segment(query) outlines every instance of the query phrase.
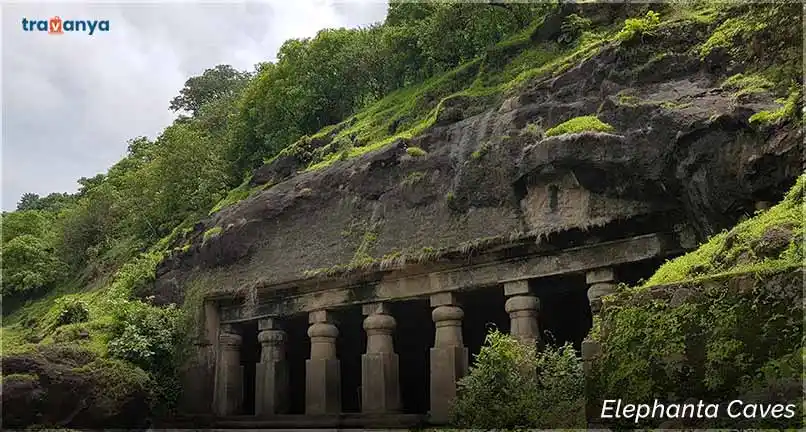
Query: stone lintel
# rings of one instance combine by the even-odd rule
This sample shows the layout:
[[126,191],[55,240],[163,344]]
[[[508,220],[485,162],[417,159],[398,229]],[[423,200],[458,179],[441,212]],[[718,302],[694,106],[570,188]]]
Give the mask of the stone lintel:
[[362,312],[364,316],[380,314],[388,315],[391,314],[390,309],[388,303],[379,302],[377,303],[362,304]]
[[451,292],[442,292],[430,295],[430,304],[432,308],[442,306],[453,305],[457,305],[458,301],[455,294]]
[[597,269],[591,270],[586,273],[586,283],[590,285],[603,282],[610,282],[615,281],[615,273],[613,267],[605,267]]
[[519,280],[517,281],[508,282],[503,284],[504,288],[504,295],[508,297],[518,295],[526,295],[530,294],[530,290],[528,280]]
[[[672,234],[657,233],[560,250],[550,254],[535,255],[423,274],[400,277],[398,273],[391,273],[374,287],[372,302],[428,297],[436,295],[440,298],[451,292],[481,286],[492,286],[504,283],[564,274],[585,272],[624,263],[636,262],[670,254],[681,250],[678,240]],[[221,322],[243,322],[265,317],[283,316],[315,311],[320,312],[324,309],[364,303],[355,299],[353,286],[346,282],[343,286],[293,295],[276,302],[258,304],[254,314],[245,315],[242,307],[224,307],[221,311]]]

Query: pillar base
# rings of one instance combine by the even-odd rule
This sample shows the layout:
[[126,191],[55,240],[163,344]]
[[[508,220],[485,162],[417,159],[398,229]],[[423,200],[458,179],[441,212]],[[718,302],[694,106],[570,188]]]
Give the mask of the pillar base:
[[239,414],[243,403],[243,366],[239,365],[220,367],[217,385],[222,387],[216,390],[217,397],[215,402],[216,414],[220,416]]
[[264,417],[276,414],[282,414],[286,412],[288,407],[287,393],[288,389],[288,378],[286,361],[282,360],[261,362],[256,365],[255,414]]
[[430,348],[430,421],[435,424],[449,424],[453,402],[457,393],[457,381],[467,374],[468,366],[468,348],[453,346],[449,347]]
[[371,353],[362,355],[362,392],[361,409],[363,413],[396,413],[400,411],[401,405],[399,381],[399,366],[398,355],[394,353]]
[[337,359],[310,359],[306,361],[306,414],[338,414],[341,410],[341,394],[340,361]]

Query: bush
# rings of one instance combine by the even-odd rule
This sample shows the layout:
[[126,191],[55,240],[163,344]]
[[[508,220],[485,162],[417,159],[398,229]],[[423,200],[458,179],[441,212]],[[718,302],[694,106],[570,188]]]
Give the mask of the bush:
[[571,119],[554,127],[547,130],[545,134],[547,137],[571,133],[576,133],[588,131],[611,132],[615,129],[610,125],[601,121],[595,116],[583,116]]
[[165,307],[155,307],[139,301],[121,303],[113,314],[113,321],[108,349],[112,357],[128,361],[149,373],[157,384],[155,392],[160,404],[159,409],[171,409],[177,401],[179,395],[178,370],[181,356],[182,338],[180,332],[181,311],[172,305]]
[[454,407],[454,423],[460,427],[493,429],[502,428],[539,428],[584,427],[585,423],[583,398],[584,390],[584,378],[581,366],[577,360],[574,350],[569,344],[559,348],[547,347],[538,353],[533,347],[521,343],[512,337],[495,330],[487,335],[484,345],[477,356],[469,374],[458,383],[459,391]]
[[90,316],[89,309],[85,301],[73,299],[73,300],[65,302],[61,305],[61,309],[57,318],[57,326],[79,323],[88,321]]
[[649,10],[644,18],[630,18],[626,20],[623,29],[616,35],[617,39],[624,41],[632,40],[634,38],[638,36],[653,35],[655,31],[660,25],[660,16],[657,12]]

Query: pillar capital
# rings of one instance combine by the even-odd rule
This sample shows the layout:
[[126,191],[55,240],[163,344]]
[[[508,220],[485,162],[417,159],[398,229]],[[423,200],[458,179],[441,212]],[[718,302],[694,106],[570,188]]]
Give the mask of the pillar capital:
[[226,325],[221,326],[218,337],[219,343],[222,349],[229,350],[239,350],[242,343],[242,337],[234,326],[226,324]]
[[597,269],[591,270],[586,273],[586,283],[590,285],[593,284],[605,282],[611,282],[615,281],[615,270],[611,267],[603,267]]
[[503,284],[504,290],[504,295],[508,297],[516,295],[526,295],[530,294],[529,281],[527,280],[519,280],[517,281],[506,282]]
[[287,334],[285,331],[276,329],[269,329],[267,330],[263,330],[258,333],[258,341],[263,345],[272,345],[270,346],[282,345],[286,342],[287,338]]
[[516,312],[525,311],[534,311],[536,314],[540,306],[540,301],[536,296],[526,295],[521,295],[517,296],[511,297],[505,302],[505,308],[506,312],[511,314]]
[[322,323],[328,323],[335,324],[335,318],[331,311],[325,310],[317,310],[309,313],[309,324]]
[[430,303],[431,307],[448,306],[458,306],[459,304],[458,300],[455,294],[451,292],[443,292],[430,295]]

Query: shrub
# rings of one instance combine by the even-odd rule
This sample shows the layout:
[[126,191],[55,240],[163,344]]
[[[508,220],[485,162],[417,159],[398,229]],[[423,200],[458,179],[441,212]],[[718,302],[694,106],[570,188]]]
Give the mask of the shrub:
[[519,136],[527,136],[532,137],[539,140],[545,137],[545,132],[541,126],[540,122],[534,123],[535,122],[530,122],[520,131]]
[[617,39],[624,41],[632,40],[634,38],[638,36],[653,35],[660,24],[660,17],[659,13],[649,10],[644,18],[630,18],[626,20],[622,29],[617,35]]
[[57,326],[85,322],[89,320],[90,314],[87,303],[81,300],[74,299],[65,302],[61,305],[61,309],[57,318]]
[[119,304],[113,314],[113,323],[110,330],[110,338],[108,346],[109,353],[112,357],[128,361],[148,372],[158,385],[155,391],[162,408],[170,409],[177,402],[179,389],[177,370],[181,361],[183,340],[180,329],[181,311],[173,305],[165,307],[154,307],[140,301],[132,301]]
[[538,353],[534,347],[523,344],[512,337],[495,330],[487,335],[484,345],[477,356],[469,374],[458,383],[459,391],[454,407],[454,421],[457,426],[488,429],[509,428],[541,428],[584,427],[584,379],[582,370],[572,347],[568,345],[559,348],[547,347]]
[[583,116],[571,119],[552,128],[546,131],[546,135],[547,137],[572,133],[576,133],[588,131],[611,132],[615,129],[610,125],[601,121],[595,116]]
[[558,42],[565,44],[570,44],[579,38],[584,31],[588,30],[591,26],[591,20],[580,16],[576,14],[569,14],[563,21],[561,28],[561,34],[558,39]]
[[426,155],[427,153],[422,149],[418,147],[409,147],[406,149],[406,153],[410,156],[415,157],[421,157]]

